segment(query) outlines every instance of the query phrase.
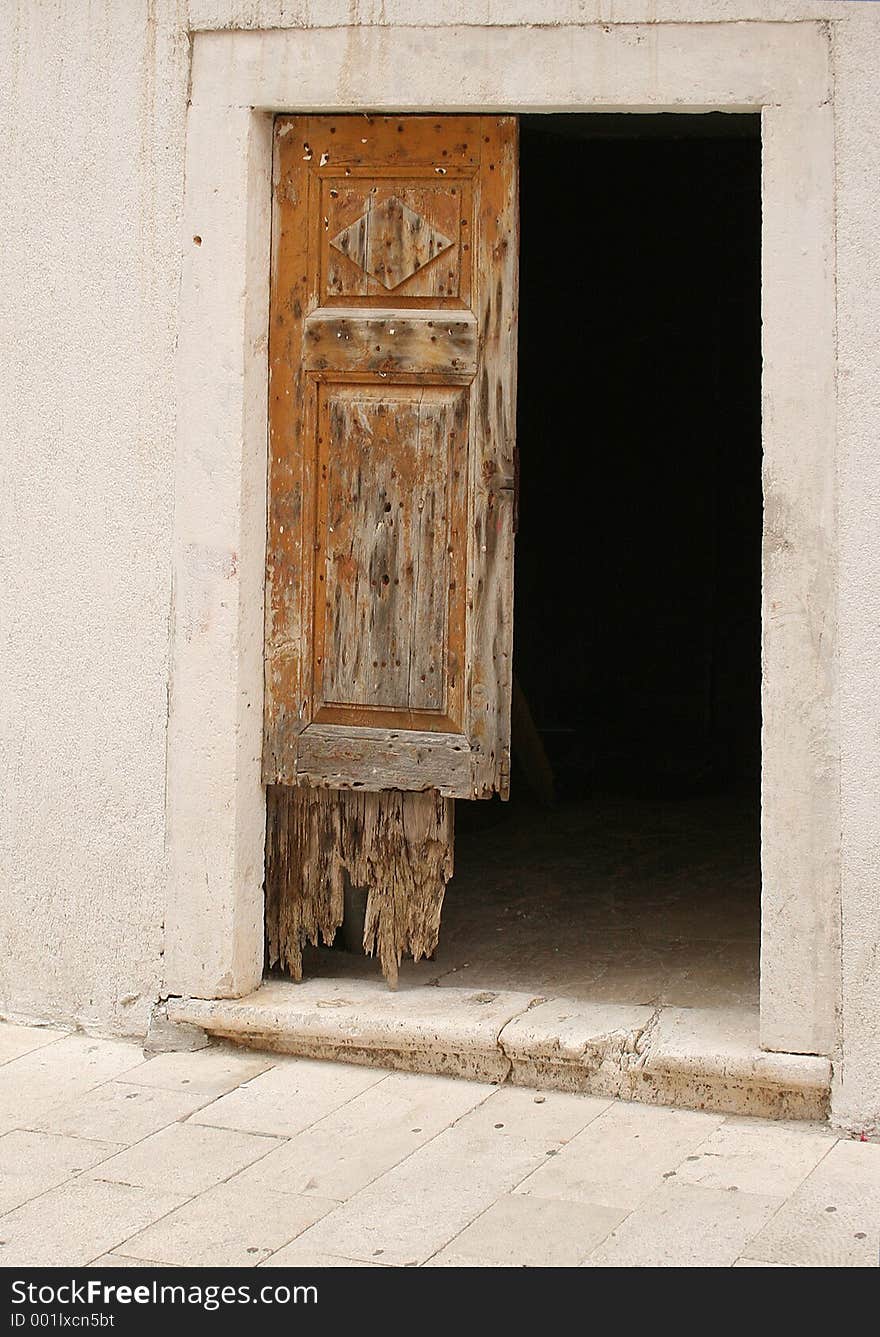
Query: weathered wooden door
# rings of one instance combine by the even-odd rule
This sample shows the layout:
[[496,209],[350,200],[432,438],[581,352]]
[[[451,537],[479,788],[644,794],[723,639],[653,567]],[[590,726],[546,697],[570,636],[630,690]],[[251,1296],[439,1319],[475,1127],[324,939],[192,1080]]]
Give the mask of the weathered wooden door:
[[447,797],[478,798],[508,790],[512,644],[517,255],[517,144],[515,119],[495,116],[331,116],[281,117],[276,121],[276,196],[270,341],[270,494],[268,546],[264,782],[366,790],[434,790]]

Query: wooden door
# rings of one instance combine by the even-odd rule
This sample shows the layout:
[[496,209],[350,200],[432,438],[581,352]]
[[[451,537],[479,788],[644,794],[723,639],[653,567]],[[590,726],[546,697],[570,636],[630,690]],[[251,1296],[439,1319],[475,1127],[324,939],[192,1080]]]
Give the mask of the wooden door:
[[270,352],[270,441],[264,782],[366,789],[436,790],[446,797],[481,798],[508,788],[512,634],[517,270],[517,144],[515,119],[495,116],[343,116],[277,118]]

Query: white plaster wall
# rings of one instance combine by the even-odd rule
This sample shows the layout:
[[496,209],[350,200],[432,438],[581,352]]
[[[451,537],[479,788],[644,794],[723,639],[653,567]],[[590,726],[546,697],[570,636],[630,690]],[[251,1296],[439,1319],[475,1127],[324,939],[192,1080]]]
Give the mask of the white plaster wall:
[[877,63],[880,5],[814,0],[191,0],[6,0],[0,8],[0,98],[5,132],[0,143],[0,265],[4,342],[0,381],[4,429],[0,593],[0,760],[3,770],[0,884],[0,1012],[74,1021],[103,1030],[140,1032],[162,984],[166,885],[165,769],[175,413],[174,371],[190,30],[234,27],[689,22],[829,20],[833,26],[837,176],[837,273],[840,610],[839,651],[842,873],[842,996],[837,1105],[848,1120],[880,1118],[880,900],[877,871],[880,836],[880,631],[880,456],[875,443],[880,398],[880,270],[875,241],[880,165]]
[[862,5],[834,34],[836,79],[837,189],[839,559],[839,650],[842,860],[841,877],[841,1059],[834,1069],[837,1086],[833,1099],[836,1115],[845,1125],[880,1130],[880,245],[880,24],[880,5]]
[[0,253],[2,477],[0,488],[2,851],[0,855],[0,1012],[76,1022],[110,1031],[142,1031],[160,979],[166,875],[164,847],[165,740],[174,414],[172,380],[188,48],[182,14],[148,18],[145,6],[130,0],[90,5],[84,0],[5,0],[0,7],[0,122]]

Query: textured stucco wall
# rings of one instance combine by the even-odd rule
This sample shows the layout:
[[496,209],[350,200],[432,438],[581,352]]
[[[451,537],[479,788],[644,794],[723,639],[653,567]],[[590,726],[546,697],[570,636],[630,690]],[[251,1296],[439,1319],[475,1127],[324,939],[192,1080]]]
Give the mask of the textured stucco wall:
[[880,5],[845,6],[859,12],[835,29],[837,176],[838,463],[840,752],[841,756],[841,1059],[835,1066],[836,1089],[833,1099],[836,1115],[845,1125],[880,1129],[880,250],[877,239],[880,201]]
[[640,23],[828,19],[832,25],[837,193],[837,259],[841,809],[842,1061],[837,1064],[837,1108],[850,1121],[880,1116],[880,901],[877,870],[880,835],[880,636],[875,610],[880,604],[880,458],[875,443],[880,395],[880,270],[874,242],[880,175],[876,54],[880,40],[880,5],[825,0],[417,0],[9,0],[0,7],[0,94],[5,130],[0,152],[0,257],[5,333],[0,385],[4,430],[0,559],[2,825],[0,831],[0,1013],[70,1020],[107,1031],[140,1032],[162,984],[166,885],[166,743],[176,387],[174,378],[190,31],[199,29],[407,24]]
[[0,1010],[8,1014],[71,1020],[113,1031],[142,1031],[160,978],[165,888],[164,794],[174,410],[172,383],[188,42],[184,31],[148,18],[144,6],[125,0],[108,4],[32,2],[0,5],[3,137],[0,188],[0,275],[4,328],[0,376],[3,430],[2,525],[2,906],[0,910]]

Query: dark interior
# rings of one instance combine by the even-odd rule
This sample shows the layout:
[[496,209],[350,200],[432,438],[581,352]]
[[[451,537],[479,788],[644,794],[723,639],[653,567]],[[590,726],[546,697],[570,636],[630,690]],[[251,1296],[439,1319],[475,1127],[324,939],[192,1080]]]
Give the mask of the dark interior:
[[521,282],[518,434],[521,482],[516,558],[516,671],[555,768],[561,798],[608,787],[641,794],[676,794],[756,780],[759,757],[761,479],[760,475],[759,142],[752,116],[525,117],[521,127]]
[[761,445],[760,420],[760,129],[756,116],[704,115],[524,116],[521,121],[521,202],[518,436],[520,455],[519,525],[516,543],[515,672],[552,768],[556,799],[551,810],[531,753],[514,729],[511,802],[457,803],[456,876],[448,889],[442,937],[456,934],[464,902],[492,881],[503,848],[516,851],[506,879],[509,892],[553,900],[563,865],[565,913],[573,917],[593,893],[621,904],[629,882],[606,877],[625,855],[634,912],[659,868],[677,903],[691,892],[729,912],[736,896],[757,940],[759,876]]
[[[522,117],[518,439],[520,454],[519,526],[516,543],[515,661],[517,675],[554,769],[559,800],[603,790],[669,797],[757,784],[760,742],[760,143],[756,117],[716,115],[532,116]],[[514,756],[514,788],[528,784]]]

